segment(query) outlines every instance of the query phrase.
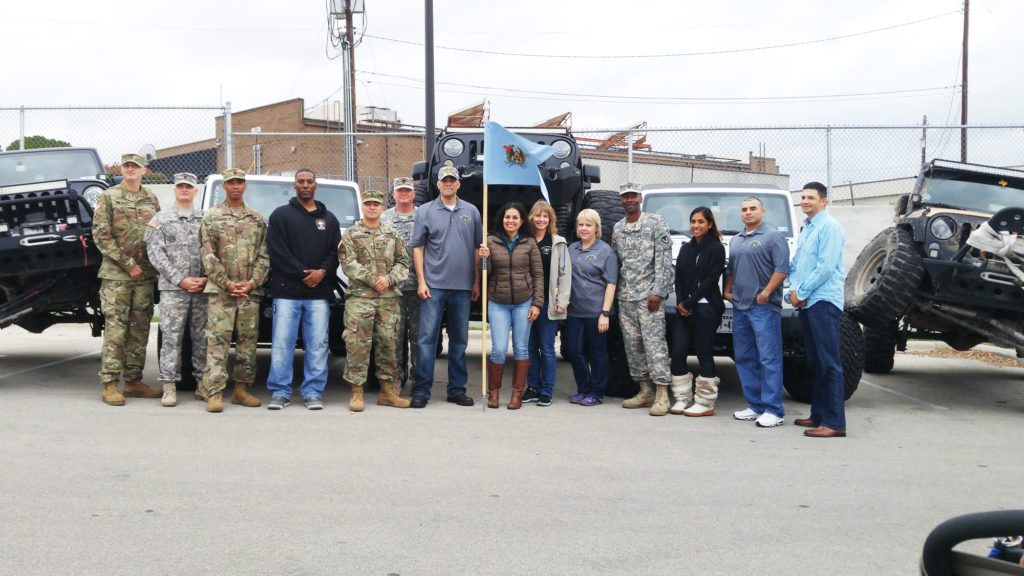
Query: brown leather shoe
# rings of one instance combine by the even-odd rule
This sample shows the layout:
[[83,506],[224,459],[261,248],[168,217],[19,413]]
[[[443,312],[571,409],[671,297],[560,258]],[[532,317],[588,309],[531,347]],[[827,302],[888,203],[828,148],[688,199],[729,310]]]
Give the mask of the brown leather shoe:
[[816,428],[820,425],[810,418],[801,418],[793,420],[793,424],[798,426],[810,428]]
[[846,437],[846,430],[836,430],[823,426],[819,426],[813,429],[804,431],[804,435],[808,437],[821,438]]

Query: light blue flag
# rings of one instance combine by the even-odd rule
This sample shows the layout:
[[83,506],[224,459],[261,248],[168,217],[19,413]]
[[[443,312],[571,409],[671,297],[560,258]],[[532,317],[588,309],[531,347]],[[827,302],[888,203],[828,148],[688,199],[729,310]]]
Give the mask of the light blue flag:
[[509,131],[497,123],[488,121],[484,127],[484,183],[500,185],[528,185],[540,187],[541,193],[545,200],[550,200],[538,167],[556,151],[553,146],[535,143]]

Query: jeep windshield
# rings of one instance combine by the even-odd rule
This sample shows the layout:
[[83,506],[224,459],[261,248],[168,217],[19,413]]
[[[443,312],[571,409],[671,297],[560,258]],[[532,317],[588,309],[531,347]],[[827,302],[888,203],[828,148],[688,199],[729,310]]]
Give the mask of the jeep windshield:
[[[732,192],[716,191],[712,193],[696,192],[664,193],[652,194],[644,198],[644,211],[656,213],[663,216],[673,234],[690,235],[689,216],[692,210],[700,206],[707,206],[713,211],[719,231],[734,234],[744,230],[740,208],[743,201],[753,194],[746,192]],[[773,195],[761,197],[766,212],[764,220],[788,238],[794,236],[794,227],[790,219],[791,209],[787,202],[788,196]]]
[[36,151],[15,152],[0,154],[0,186],[70,179],[88,179],[103,178],[105,171],[93,150],[73,149],[43,149]]
[[[247,187],[243,197],[244,201],[266,218],[278,207],[287,203],[295,194],[292,181],[263,181],[252,179],[247,182]],[[337,217],[343,230],[352,225],[359,219],[358,201],[356,189],[350,186],[318,182],[315,198],[325,204],[328,210]],[[225,195],[221,181],[217,181],[214,188],[212,207],[224,201]]]
[[945,174],[925,177],[920,190],[921,202],[931,205],[988,213],[994,213],[1005,207],[1024,205],[1024,182],[1019,179],[987,174],[961,174],[944,178]]

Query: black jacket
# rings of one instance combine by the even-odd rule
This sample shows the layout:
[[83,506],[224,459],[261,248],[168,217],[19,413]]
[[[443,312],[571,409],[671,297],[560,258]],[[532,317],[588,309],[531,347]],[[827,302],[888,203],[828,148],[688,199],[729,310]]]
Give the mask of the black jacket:
[[[287,204],[276,208],[270,216],[268,221],[267,244],[270,256],[271,276],[267,286],[270,297],[305,300],[314,299],[327,299],[331,297],[334,279],[338,265],[337,248],[341,238],[340,223],[322,202],[316,201],[316,209],[310,213],[293,196]],[[305,269],[323,269],[326,273],[323,281],[314,288],[307,287],[302,281]]]
[[707,234],[700,243],[691,240],[683,244],[677,257],[675,275],[675,287],[677,302],[691,313],[699,300],[705,298],[721,316],[725,307],[719,283],[725,267],[725,247],[721,242]]

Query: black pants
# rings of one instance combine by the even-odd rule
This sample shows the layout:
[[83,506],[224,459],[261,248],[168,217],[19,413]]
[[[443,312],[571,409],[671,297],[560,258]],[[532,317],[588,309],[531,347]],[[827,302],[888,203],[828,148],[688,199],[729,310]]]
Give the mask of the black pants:
[[671,327],[672,343],[670,354],[671,358],[671,373],[675,376],[680,376],[688,373],[687,358],[691,345],[694,346],[700,367],[699,376],[712,378],[716,376],[713,354],[713,344],[717,329],[721,321],[721,316],[711,304],[699,303],[695,307],[691,316],[687,317],[678,314],[674,315],[674,320]]

